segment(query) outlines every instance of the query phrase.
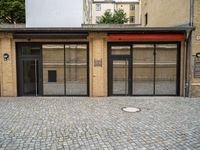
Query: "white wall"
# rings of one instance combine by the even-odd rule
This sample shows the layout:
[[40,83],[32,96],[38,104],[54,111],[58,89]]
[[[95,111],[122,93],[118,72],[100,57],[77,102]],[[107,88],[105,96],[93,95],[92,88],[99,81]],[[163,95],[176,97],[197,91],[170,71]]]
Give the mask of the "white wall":
[[80,27],[83,22],[83,0],[26,0],[26,26],[29,27]]

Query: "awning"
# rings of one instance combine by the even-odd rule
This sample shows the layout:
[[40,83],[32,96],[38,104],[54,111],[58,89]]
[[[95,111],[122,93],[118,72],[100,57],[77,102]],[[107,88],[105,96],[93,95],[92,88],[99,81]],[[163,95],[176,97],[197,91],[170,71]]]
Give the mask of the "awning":
[[156,40],[160,39],[175,40],[173,39],[178,40],[183,40],[185,39],[185,35],[183,34],[109,34],[108,37],[109,40],[132,40],[143,39],[147,39]]

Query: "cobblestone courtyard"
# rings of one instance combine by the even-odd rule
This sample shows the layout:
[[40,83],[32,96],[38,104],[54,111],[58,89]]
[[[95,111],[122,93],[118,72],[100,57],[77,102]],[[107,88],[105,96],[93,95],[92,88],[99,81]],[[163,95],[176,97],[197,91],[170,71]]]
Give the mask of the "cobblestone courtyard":
[[[154,149],[158,150],[167,149],[177,149],[183,150],[187,149],[196,150],[200,149],[200,98],[195,99],[172,97],[120,97],[98,98],[86,98],[79,97],[75,98],[67,97],[43,97],[38,98],[24,97],[19,97],[17,98],[0,98],[0,150],[7,149],[84,149],[114,149],[119,150],[132,149],[145,150]],[[126,106],[132,106],[141,108],[141,112],[135,113],[129,113],[121,111],[121,108]]]

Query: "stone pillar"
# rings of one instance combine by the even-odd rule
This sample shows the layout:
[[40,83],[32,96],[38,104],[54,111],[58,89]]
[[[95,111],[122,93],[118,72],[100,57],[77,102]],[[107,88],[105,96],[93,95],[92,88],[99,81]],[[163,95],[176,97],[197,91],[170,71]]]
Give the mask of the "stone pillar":
[[89,54],[90,60],[89,58],[90,70],[90,96],[98,97],[99,96],[107,96],[108,94],[108,90],[107,68],[107,34],[103,33],[90,33],[89,38],[90,47]]
[[[15,45],[12,36],[12,34],[8,33],[0,33],[0,64],[1,62],[0,69],[0,74],[1,92],[1,96],[15,96],[17,95],[16,88],[16,54]],[[5,60],[4,57],[5,54],[8,54],[9,56],[8,60]]]

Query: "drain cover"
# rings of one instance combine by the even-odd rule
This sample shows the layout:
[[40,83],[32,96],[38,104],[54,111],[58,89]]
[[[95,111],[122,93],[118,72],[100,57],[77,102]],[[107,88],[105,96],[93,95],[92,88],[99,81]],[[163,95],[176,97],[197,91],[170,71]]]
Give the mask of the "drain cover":
[[121,109],[124,110],[122,111],[134,113],[137,112],[141,111],[141,109],[133,107],[125,107]]

